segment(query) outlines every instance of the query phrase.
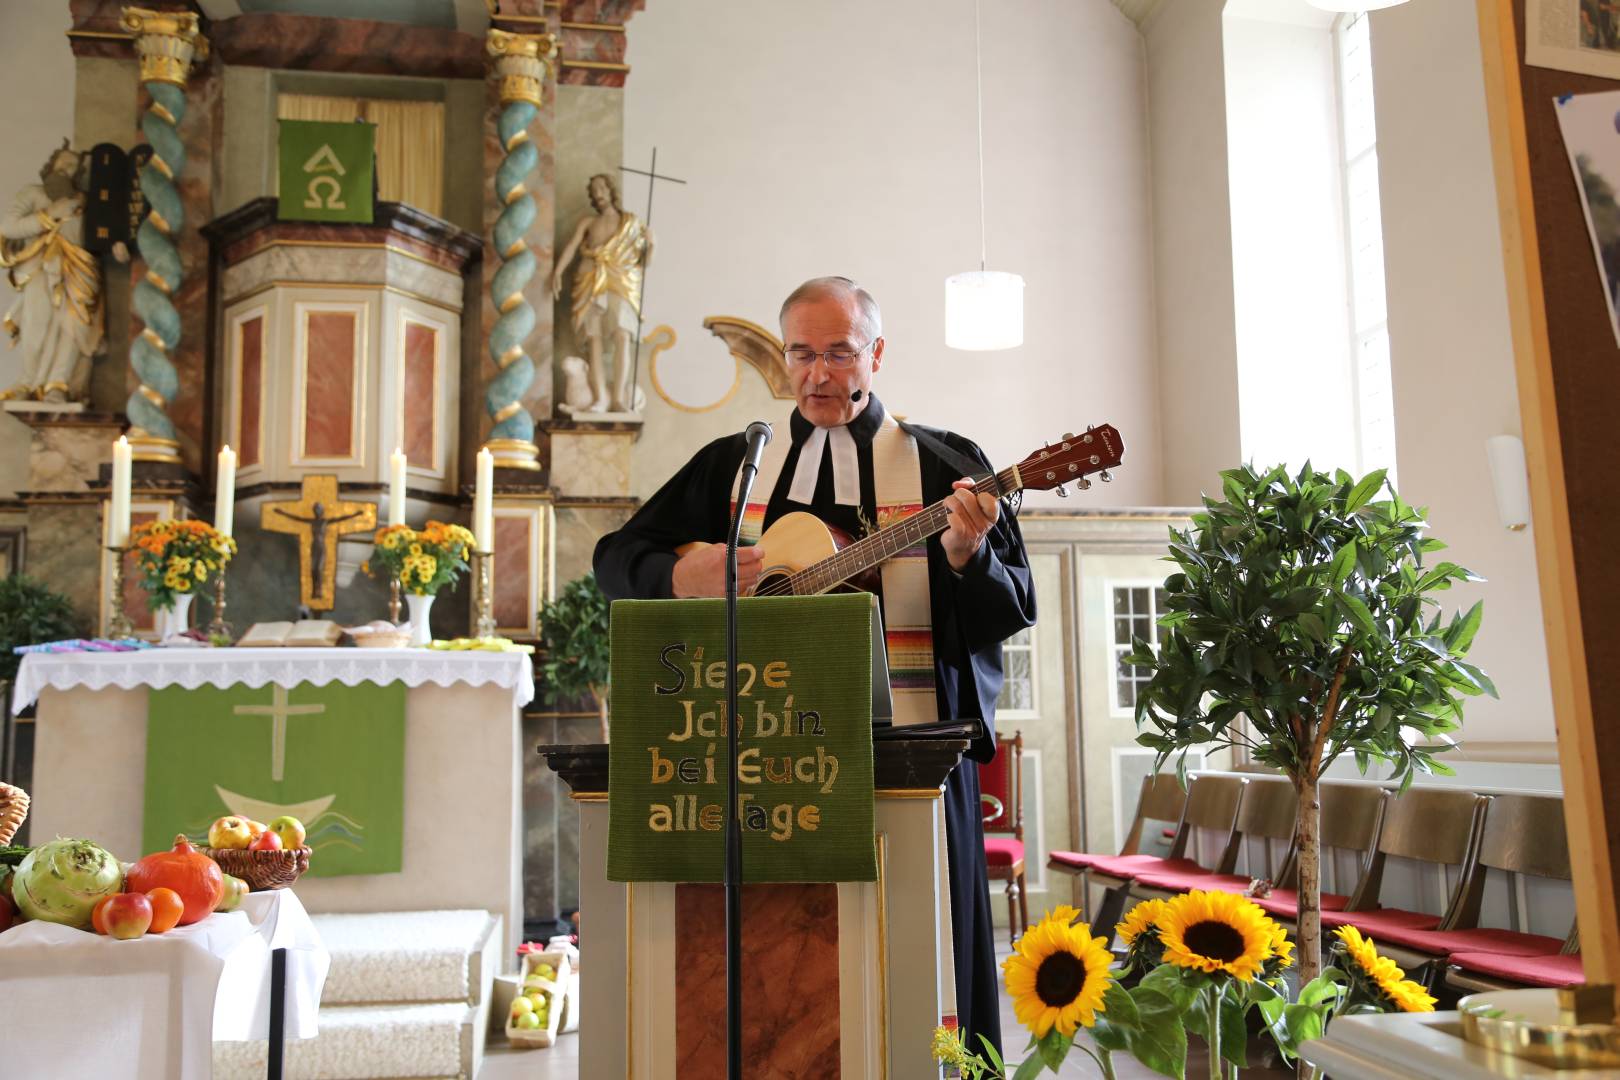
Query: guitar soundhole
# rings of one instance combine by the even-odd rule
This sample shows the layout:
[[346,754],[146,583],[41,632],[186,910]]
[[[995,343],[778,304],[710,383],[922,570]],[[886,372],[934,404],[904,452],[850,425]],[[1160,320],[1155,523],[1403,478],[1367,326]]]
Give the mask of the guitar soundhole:
[[770,573],[762,576],[756,584],[752,595],[793,595],[791,584],[791,578],[786,573]]

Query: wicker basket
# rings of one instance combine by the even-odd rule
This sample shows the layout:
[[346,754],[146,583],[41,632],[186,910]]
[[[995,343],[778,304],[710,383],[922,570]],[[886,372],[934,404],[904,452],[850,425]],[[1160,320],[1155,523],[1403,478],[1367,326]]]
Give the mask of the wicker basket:
[[27,815],[30,803],[29,795],[19,787],[0,782],[0,846],[8,845],[20,829]]
[[290,886],[308,869],[312,850],[305,845],[298,848],[266,851],[239,849],[204,848],[203,852],[216,862],[224,872],[246,881],[251,891],[265,891]]

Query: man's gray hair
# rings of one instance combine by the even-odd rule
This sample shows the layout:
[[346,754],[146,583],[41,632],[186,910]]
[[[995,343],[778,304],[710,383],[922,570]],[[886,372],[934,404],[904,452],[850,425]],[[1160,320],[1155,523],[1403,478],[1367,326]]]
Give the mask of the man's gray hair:
[[798,303],[825,297],[835,297],[841,299],[853,298],[860,309],[862,321],[869,341],[874,340],[882,335],[882,319],[879,305],[869,292],[852,279],[842,276],[823,276],[807,280],[792,291],[784,301],[779,312],[779,324],[784,321],[789,310]]

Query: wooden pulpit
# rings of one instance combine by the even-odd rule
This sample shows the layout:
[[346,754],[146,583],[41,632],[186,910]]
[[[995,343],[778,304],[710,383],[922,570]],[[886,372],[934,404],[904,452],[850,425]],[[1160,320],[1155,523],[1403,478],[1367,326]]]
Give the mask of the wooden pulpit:
[[[942,785],[968,744],[963,740],[883,740],[873,744],[877,881],[743,886],[744,1064],[750,1080],[809,1076],[855,1080],[937,1078],[940,1072],[929,1051],[933,1029],[956,1015]],[[726,1075],[724,891],[719,884],[621,883],[608,881],[608,749],[605,745],[542,746],[540,750],[579,806],[581,959],[580,1075],[598,1080],[710,1080]]]

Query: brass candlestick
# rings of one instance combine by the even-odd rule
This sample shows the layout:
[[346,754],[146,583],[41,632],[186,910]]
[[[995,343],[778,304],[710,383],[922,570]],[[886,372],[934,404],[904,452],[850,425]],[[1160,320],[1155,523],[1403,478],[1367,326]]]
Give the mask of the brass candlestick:
[[212,618],[206,629],[210,639],[220,637],[231,639],[234,635],[231,627],[224,617],[226,606],[226,567],[222,565],[215,577],[214,586]]
[[488,639],[496,636],[495,621],[493,615],[492,574],[493,551],[472,551],[475,567],[475,600],[477,611],[476,636],[480,639]]
[[124,559],[131,547],[107,545],[106,550],[113,555],[113,566],[110,578],[110,594],[108,598],[108,610],[107,633],[110,638],[117,639],[133,637],[134,629],[127,616],[124,606]]
[[401,600],[401,589],[399,577],[396,573],[390,577],[389,621],[397,626],[400,622]]

